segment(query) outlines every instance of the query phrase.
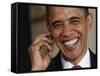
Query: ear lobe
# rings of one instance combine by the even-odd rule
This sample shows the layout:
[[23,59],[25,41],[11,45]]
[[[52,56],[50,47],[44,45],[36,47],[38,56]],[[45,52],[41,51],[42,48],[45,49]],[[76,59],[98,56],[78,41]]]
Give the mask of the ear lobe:
[[46,23],[47,28],[49,31],[49,25],[47,20],[45,21]]
[[50,32],[50,29],[48,21],[46,19],[46,23],[48,31]]
[[90,32],[92,30],[93,22],[93,17],[91,13],[89,13],[89,15],[87,17],[88,29]]

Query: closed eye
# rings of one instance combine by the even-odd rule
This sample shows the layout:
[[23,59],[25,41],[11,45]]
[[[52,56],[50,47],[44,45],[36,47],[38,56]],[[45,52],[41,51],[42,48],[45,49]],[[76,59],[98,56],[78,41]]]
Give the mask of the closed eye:
[[57,27],[63,24],[61,24],[61,23],[57,23],[53,25],[53,27]]
[[54,21],[51,25],[51,27],[56,28],[62,25],[62,22],[60,21]]
[[74,16],[70,18],[69,19],[70,24],[74,25],[78,25],[76,24],[80,23],[80,18],[76,16]]
[[71,23],[70,24],[74,25],[78,25],[80,22],[80,20],[73,20],[69,22]]

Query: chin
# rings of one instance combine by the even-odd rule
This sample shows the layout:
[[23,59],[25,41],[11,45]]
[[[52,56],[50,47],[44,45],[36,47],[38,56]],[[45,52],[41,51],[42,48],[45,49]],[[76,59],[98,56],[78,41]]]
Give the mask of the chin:
[[82,52],[81,43],[80,39],[81,38],[77,37],[75,38],[74,38],[68,41],[66,41],[60,44],[60,46],[59,46],[64,56],[69,59],[73,60],[80,56]]

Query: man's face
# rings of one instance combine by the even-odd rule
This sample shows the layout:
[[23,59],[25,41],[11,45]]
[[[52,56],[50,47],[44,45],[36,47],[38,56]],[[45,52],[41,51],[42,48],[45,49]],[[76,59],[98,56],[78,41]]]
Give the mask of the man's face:
[[87,39],[88,31],[91,27],[90,22],[91,22],[89,17],[88,19],[88,16],[86,17],[83,11],[83,9],[77,8],[71,8],[67,7],[69,8],[63,7],[50,7],[48,13],[49,11],[48,24],[49,22],[48,28],[49,26],[49,31],[50,31],[53,37],[53,38],[60,49],[62,53],[66,58],[70,60],[74,60],[78,58],[81,58],[86,53],[87,43]]

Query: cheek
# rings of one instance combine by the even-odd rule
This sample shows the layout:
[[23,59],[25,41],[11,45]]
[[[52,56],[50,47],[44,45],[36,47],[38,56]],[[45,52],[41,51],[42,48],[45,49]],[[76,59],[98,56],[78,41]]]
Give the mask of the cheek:
[[88,28],[87,24],[82,24],[80,25],[75,29],[78,31],[78,32],[85,36],[86,36],[88,32]]
[[86,24],[83,28],[82,26],[82,30],[81,30],[84,37],[85,38],[87,38],[88,32],[88,28]]
[[85,43],[86,45],[87,43],[87,38],[88,32],[88,28],[86,24],[82,25],[79,25],[81,26],[77,28],[77,30],[80,34],[80,39],[83,47]]
[[52,34],[55,40],[59,40],[61,36],[62,30],[63,29],[53,29],[52,32]]

